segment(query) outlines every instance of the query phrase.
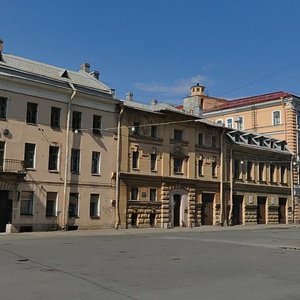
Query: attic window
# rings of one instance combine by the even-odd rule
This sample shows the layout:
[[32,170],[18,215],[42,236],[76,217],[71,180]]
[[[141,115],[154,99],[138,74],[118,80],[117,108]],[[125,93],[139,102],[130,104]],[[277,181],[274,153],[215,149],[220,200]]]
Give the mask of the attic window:
[[61,75],[60,77],[65,78],[71,79],[70,78],[67,70],[65,69]]

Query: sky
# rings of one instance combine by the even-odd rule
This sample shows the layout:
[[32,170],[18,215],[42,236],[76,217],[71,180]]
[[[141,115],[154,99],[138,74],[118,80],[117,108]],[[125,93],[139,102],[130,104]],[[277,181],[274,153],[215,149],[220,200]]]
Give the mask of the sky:
[[178,105],[189,92],[189,87],[199,82],[206,87],[206,93],[213,96],[229,99],[233,99],[278,91],[282,90],[300,95],[300,1],[296,0],[87,0],[53,0],[49,1],[37,0],[0,0],[1,13],[0,22],[0,36],[4,41],[4,52],[64,68],[78,71],[83,61],[91,64],[91,70],[100,70],[100,79],[110,87],[116,89],[117,96],[123,100],[127,92],[133,92],[135,101],[149,103],[153,99]]

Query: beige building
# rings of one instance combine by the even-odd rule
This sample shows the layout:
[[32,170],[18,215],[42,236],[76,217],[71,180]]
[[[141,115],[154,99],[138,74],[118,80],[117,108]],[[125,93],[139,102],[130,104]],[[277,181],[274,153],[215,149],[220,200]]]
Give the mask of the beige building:
[[[267,138],[263,136],[225,128],[218,125],[214,125],[192,114],[184,113],[169,105],[154,102],[150,105],[145,105],[132,101],[125,101],[121,110],[119,140],[120,153],[118,175],[120,188],[117,198],[117,207],[119,214],[119,223],[121,227],[155,227],[168,228],[176,226],[189,227],[205,225],[289,223],[293,218],[293,211],[290,182],[290,162],[291,156],[284,141]],[[269,159],[271,155],[274,159],[271,163]]]
[[[115,137],[117,120],[115,110],[118,101],[114,99],[114,92],[99,80],[99,71],[90,72],[89,64],[83,64],[79,72],[71,71],[3,53],[3,41],[0,46],[0,205],[0,231],[6,231],[6,224],[12,224],[7,230],[23,231],[86,228],[105,228],[114,226],[115,180],[113,175],[116,165],[116,141]],[[113,130],[103,130],[107,128],[113,128]]]
[[[199,106],[200,115],[216,124],[222,125],[228,128],[262,134],[279,140],[286,140],[289,148],[293,155],[294,175],[294,183],[295,217],[295,221],[299,222],[300,218],[299,201],[300,190],[299,179],[299,142],[300,98],[292,94],[283,92],[282,91],[261,95],[233,100],[229,101],[224,99],[218,99],[205,95],[204,87],[198,85],[191,87],[191,95],[185,98],[183,104],[192,102],[195,106]],[[179,108],[187,112],[191,111],[191,107],[187,105],[183,105]]]

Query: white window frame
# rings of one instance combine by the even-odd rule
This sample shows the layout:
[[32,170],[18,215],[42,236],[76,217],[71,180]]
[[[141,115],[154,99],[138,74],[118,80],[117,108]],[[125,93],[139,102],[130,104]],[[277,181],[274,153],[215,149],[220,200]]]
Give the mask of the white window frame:
[[244,117],[242,116],[237,117],[239,118],[239,121],[236,122],[236,129],[239,130],[244,130]]
[[90,204],[91,206],[92,195],[97,195],[97,211],[95,215],[91,215],[91,212],[90,214],[90,218],[99,218],[100,216],[100,194],[95,193],[91,193],[90,196]]
[[[97,151],[92,151],[91,166],[91,174],[94,175],[101,175],[101,152]],[[98,153],[99,155],[97,165],[97,172],[92,172],[93,170],[92,171],[93,163],[93,153]]]
[[[226,127],[228,128],[232,128],[233,129],[234,128],[233,119],[231,116],[230,118],[226,118]],[[231,127],[228,126],[229,122],[228,124],[228,121],[231,120]]]
[[[281,111],[279,110],[274,110],[276,111],[272,111],[272,125],[277,126],[277,125],[281,125]],[[275,124],[275,121],[274,114],[278,112],[279,114],[279,123]]]

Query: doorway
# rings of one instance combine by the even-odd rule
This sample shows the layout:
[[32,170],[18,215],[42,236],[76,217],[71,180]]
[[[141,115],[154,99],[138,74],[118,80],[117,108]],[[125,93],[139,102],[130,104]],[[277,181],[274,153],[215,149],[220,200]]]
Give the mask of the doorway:
[[203,193],[202,196],[201,216],[201,224],[204,225],[213,225],[213,208],[214,198],[215,194],[211,193]]
[[258,197],[257,200],[257,224],[266,224],[266,197]]
[[233,225],[239,225],[243,224],[243,200],[244,196],[240,195],[234,195],[233,200]]
[[11,201],[8,197],[9,192],[4,190],[0,190],[0,232],[5,232],[6,228],[6,224],[11,223],[12,221],[12,199]]
[[180,226],[180,216],[181,200],[181,195],[177,194],[175,194],[173,198],[173,219],[173,226]]
[[286,207],[287,199],[285,198],[279,198],[278,216],[278,220],[279,224],[286,224]]

